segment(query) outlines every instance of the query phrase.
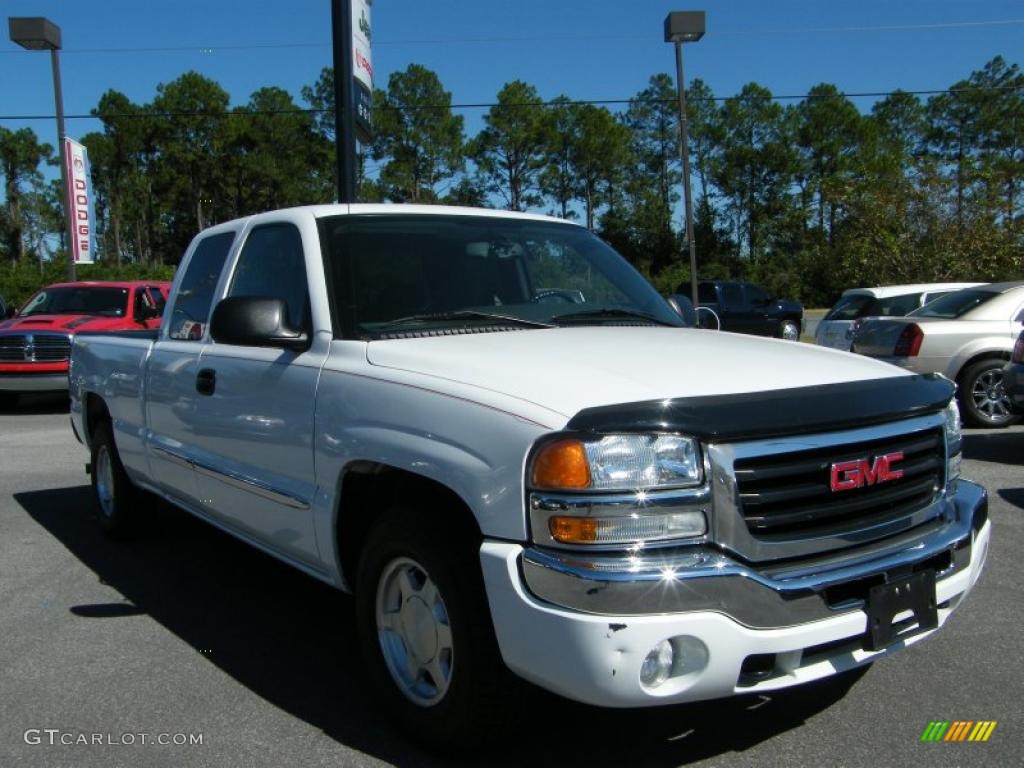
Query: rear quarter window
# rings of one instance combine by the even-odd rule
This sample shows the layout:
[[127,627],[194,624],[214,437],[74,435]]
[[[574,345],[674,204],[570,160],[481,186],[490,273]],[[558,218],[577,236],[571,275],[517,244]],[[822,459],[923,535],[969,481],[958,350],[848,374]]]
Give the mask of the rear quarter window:
[[866,307],[874,300],[872,296],[861,294],[854,294],[847,296],[841,297],[823,319],[827,321],[830,320],[853,320],[858,318]]
[[899,296],[894,296],[875,300],[865,307],[860,316],[902,317],[920,306],[921,293],[913,293]]

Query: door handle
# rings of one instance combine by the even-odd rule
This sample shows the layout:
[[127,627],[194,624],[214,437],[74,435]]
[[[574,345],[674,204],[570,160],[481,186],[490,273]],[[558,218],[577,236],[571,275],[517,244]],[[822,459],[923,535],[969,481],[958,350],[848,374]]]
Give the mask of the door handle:
[[205,368],[199,370],[196,379],[196,391],[201,394],[209,396],[214,394],[216,383],[216,371],[213,369]]

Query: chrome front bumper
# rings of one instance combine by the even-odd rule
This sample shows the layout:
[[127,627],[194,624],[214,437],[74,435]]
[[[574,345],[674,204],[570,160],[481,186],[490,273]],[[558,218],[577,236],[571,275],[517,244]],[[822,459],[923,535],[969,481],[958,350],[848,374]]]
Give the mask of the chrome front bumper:
[[706,545],[647,554],[595,554],[536,548],[523,550],[520,560],[521,575],[527,590],[544,603],[590,614],[616,616],[639,616],[714,610],[750,628],[783,628],[862,610],[870,587],[890,577],[931,569],[940,581],[969,568],[972,558],[972,541],[987,519],[987,492],[980,486],[960,480],[955,491],[936,503],[948,505],[946,512],[902,535],[815,558],[805,557],[779,564],[761,563],[754,566],[728,556]]

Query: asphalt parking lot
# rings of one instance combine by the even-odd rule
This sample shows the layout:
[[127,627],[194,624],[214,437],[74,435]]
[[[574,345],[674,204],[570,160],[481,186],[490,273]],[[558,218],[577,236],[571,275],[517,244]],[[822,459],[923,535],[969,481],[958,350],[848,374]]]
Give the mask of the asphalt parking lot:
[[[65,402],[36,397],[0,419],[0,766],[344,766],[448,764],[405,742],[367,702],[354,653],[350,599],[175,510],[159,506],[149,535],[129,543],[110,543],[95,528],[84,463],[87,456],[71,435]],[[986,573],[968,601],[937,636],[877,663],[856,679],[816,684],[774,695],[643,711],[608,711],[572,704],[534,690],[510,717],[507,737],[460,761],[468,765],[835,766],[1019,766],[1024,749],[1024,670],[1020,646],[1024,615],[1021,558],[1024,547],[1024,426],[1001,431],[968,431],[963,474],[988,488],[995,531]],[[998,723],[987,743],[921,743],[921,734],[932,720],[994,720]],[[95,739],[122,743],[59,743]]]

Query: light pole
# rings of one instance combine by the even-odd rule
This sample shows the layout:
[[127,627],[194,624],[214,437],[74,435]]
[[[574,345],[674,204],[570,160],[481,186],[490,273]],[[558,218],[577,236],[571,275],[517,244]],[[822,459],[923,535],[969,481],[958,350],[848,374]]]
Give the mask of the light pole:
[[68,259],[68,279],[72,282],[76,280],[75,264],[73,250],[74,244],[67,172],[64,115],[60,72],[59,51],[62,47],[61,30],[57,25],[43,17],[9,17],[9,35],[11,40],[28,50],[50,50],[55,99],[62,188],[62,197],[65,226],[65,249]]
[[664,41],[674,43],[676,63],[680,129],[680,152],[683,168],[683,181],[685,208],[685,228],[689,251],[691,279],[692,300],[695,307],[698,306],[698,288],[695,245],[693,229],[693,213],[688,145],[688,123],[686,114],[685,87],[683,68],[682,43],[699,41],[705,33],[705,11],[670,12],[664,22]]

